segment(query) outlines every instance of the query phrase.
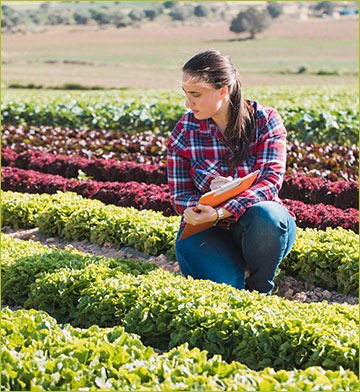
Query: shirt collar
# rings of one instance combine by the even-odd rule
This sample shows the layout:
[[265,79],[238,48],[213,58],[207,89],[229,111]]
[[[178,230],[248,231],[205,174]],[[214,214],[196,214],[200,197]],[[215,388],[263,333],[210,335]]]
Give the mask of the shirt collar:
[[212,119],[210,117],[209,119],[203,120],[199,120],[200,130],[202,136],[211,136],[220,138],[224,138],[220,131],[218,129],[216,125]]

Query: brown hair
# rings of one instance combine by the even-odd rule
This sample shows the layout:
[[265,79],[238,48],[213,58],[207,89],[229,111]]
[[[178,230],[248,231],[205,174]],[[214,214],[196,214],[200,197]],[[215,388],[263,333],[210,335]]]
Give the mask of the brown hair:
[[242,96],[240,75],[233,65],[228,56],[224,56],[218,51],[213,50],[200,53],[191,58],[183,67],[183,72],[193,77],[198,81],[203,81],[210,84],[216,89],[226,86],[228,87],[230,98],[230,114],[229,121],[225,130],[224,134],[227,141],[234,154],[234,161],[233,166],[235,166],[243,159],[247,157],[249,143],[251,142],[255,129],[255,121],[253,113],[253,109],[249,102],[244,100]]

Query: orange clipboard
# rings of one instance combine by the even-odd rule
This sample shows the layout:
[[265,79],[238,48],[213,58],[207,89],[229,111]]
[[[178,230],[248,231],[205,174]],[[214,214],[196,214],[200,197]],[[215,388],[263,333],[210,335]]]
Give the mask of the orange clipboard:
[[[238,178],[222,186],[215,190],[206,193],[199,199],[198,204],[208,205],[214,207],[215,207],[230,199],[235,197],[251,187],[257,177],[259,170],[253,172],[242,178]],[[187,222],[180,237],[180,240],[184,239],[188,237],[204,230],[208,228],[212,227],[212,222],[202,224],[198,225],[192,225]]]

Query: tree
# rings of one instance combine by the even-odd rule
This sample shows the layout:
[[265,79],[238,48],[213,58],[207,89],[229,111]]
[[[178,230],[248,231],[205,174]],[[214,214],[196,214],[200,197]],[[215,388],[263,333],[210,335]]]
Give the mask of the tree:
[[249,8],[248,10],[242,11],[231,21],[230,30],[235,33],[250,32],[250,38],[254,39],[256,34],[265,30],[271,25],[271,21],[269,15],[266,10],[264,11],[260,11],[254,8]]
[[129,18],[133,21],[137,21],[138,22],[145,18],[145,14],[142,10],[136,9],[132,9],[129,14]]
[[117,27],[124,27],[129,24],[130,21],[128,19],[124,13],[120,10],[116,10],[112,12],[111,20],[113,24]]
[[10,28],[18,25],[22,23],[23,23],[23,15],[12,8],[6,5],[2,5],[1,7],[2,13],[2,18],[1,20],[2,28]]
[[155,19],[158,13],[157,12],[155,9],[145,9],[144,12],[146,18],[152,21],[153,20]]
[[165,9],[169,9],[173,8],[176,4],[176,2],[172,1],[165,1],[163,4],[163,5]]
[[63,14],[59,13],[51,13],[47,15],[47,23],[50,25],[58,25],[69,24],[69,17]]
[[207,17],[209,16],[211,12],[209,8],[203,5],[197,5],[196,7],[195,5],[194,12],[195,16],[200,17]]
[[315,11],[319,11],[327,15],[332,15],[334,11],[336,5],[329,1],[322,1],[324,2],[320,2],[313,6],[313,8]]
[[86,10],[81,10],[74,12],[73,17],[76,23],[77,24],[82,25],[86,25],[89,21],[91,18],[91,17],[90,13]]
[[36,24],[40,24],[42,20],[40,15],[35,11],[36,12],[30,11],[28,14],[29,18],[31,19],[32,23]]
[[50,3],[49,2],[45,2],[45,3],[40,4],[40,9],[45,12],[49,11],[50,5]]
[[179,5],[174,6],[169,13],[169,16],[173,19],[171,20],[180,21],[184,21],[189,18],[190,18],[193,13],[193,9],[189,6]]
[[111,17],[109,13],[105,11],[99,11],[95,9],[90,9],[90,12],[92,16],[92,20],[93,18],[101,27],[101,25],[110,24],[111,22]]
[[280,16],[283,12],[283,6],[280,4],[276,2],[269,2],[267,6],[267,11],[272,18],[274,19]]

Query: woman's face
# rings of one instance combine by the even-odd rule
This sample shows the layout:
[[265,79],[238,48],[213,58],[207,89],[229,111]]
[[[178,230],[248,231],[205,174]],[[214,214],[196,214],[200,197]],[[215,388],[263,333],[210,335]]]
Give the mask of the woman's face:
[[205,82],[197,81],[186,73],[184,73],[182,83],[182,88],[186,96],[186,105],[194,114],[196,119],[203,120],[210,118],[214,119],[221,116],[227,115],[228,105],[225,105],[228,96],[227,92],[228,90],[226,86],[216,90],[211,84]]

